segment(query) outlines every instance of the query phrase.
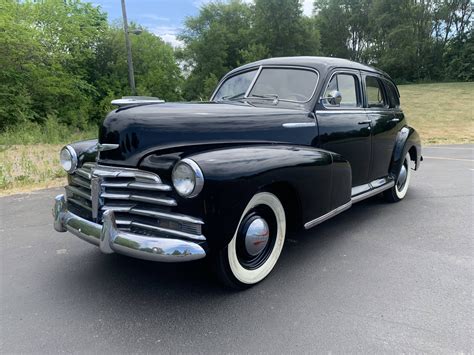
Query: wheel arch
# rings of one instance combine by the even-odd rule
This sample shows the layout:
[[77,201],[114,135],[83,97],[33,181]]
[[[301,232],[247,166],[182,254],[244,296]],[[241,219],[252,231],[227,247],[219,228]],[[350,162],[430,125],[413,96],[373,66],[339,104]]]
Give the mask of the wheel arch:
[[405,126],[398,133],[396,138],[389,169],[389,174],[396,180],[402,164],[405,157],[407,153],[410,154],[411,160],[415,162],[415,171],[419,168],[421,160],[421,141],[419,136],[415,129],[411,127]]
[[260,190],[269,192],[275,195],[279,199],[283,206],[285,211],[287,227],[287,232],[295,232],[299,230],[303,226],[302,211],[301,202],[298,190],[291,185],[288,181],[282,181],[278,182],[273,182],[266,185],[262,186]]

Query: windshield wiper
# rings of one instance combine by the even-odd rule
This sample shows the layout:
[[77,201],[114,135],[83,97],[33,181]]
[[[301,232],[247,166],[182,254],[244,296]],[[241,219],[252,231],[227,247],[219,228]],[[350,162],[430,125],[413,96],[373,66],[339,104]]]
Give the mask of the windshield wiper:
[[250,96],[246,98],[254,98],[266,100],[272,100],[272,103],[276,105],[279,101],[279,96],[276,94],[253,94]]
[[221,97],[222,98],[218,101],[223,101],[227,100],[230,101],[239,99],[243,96],[244,96],[246,92],[242,92],[234,95],[229,95]]

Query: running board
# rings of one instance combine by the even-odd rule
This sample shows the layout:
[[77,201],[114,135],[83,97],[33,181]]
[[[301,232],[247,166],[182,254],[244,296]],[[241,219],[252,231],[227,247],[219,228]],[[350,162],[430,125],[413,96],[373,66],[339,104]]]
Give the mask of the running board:
[[393,187],[395,183],[392,179],[387,177],[382,179],[375,180],[368,184],[357,186],[352,189],[352,197],[350,201],[323,215],[315,219],[305,223],[304,228],[309,229],[329,219],[350,208],[353,204],[361,201],[365,199],[373,196]]
[[393,187],[396,183],[392,179],[387,177],[382,179],[375,180],[368,184],[359,186],[352,188],[352,203],[356,203],[373,196]]

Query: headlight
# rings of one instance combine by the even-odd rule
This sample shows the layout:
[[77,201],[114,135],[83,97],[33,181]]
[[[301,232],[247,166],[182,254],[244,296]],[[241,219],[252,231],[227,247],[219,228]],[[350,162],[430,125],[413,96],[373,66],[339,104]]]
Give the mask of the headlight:
[[191,198],[197,196],[201,191],[203,187],[204,182],[204,178],[201,170],[199,166],[193,160],[189,159],[184,159],[177,163],[173,170],[172,174],[172,178],[173,184],[177,192],[182,196],[187,198]]
[[68,145],[63,148],[62,149],[60,153],[60,161],[61,165],[65,171],[69,173],[73,173],[76,169],[78,164],[78,160],[76,151],[69,145]]

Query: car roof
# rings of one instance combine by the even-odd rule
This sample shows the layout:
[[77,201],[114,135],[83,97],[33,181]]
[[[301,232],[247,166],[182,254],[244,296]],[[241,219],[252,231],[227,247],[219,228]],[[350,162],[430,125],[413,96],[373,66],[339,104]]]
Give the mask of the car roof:
[[349,60],[340,58],[328,57],[306,56],[299,56],[295,57],[278,57],[266,59],[246,64],[231,71],[227,76],[239,71],[253,67],[263,65],[275,65],[301,66],[313,68],[317,70],[322,74],[334,68],[346,68],[350,69],[363,70],[376,73],[390,78],[386,73],[373,67]]

